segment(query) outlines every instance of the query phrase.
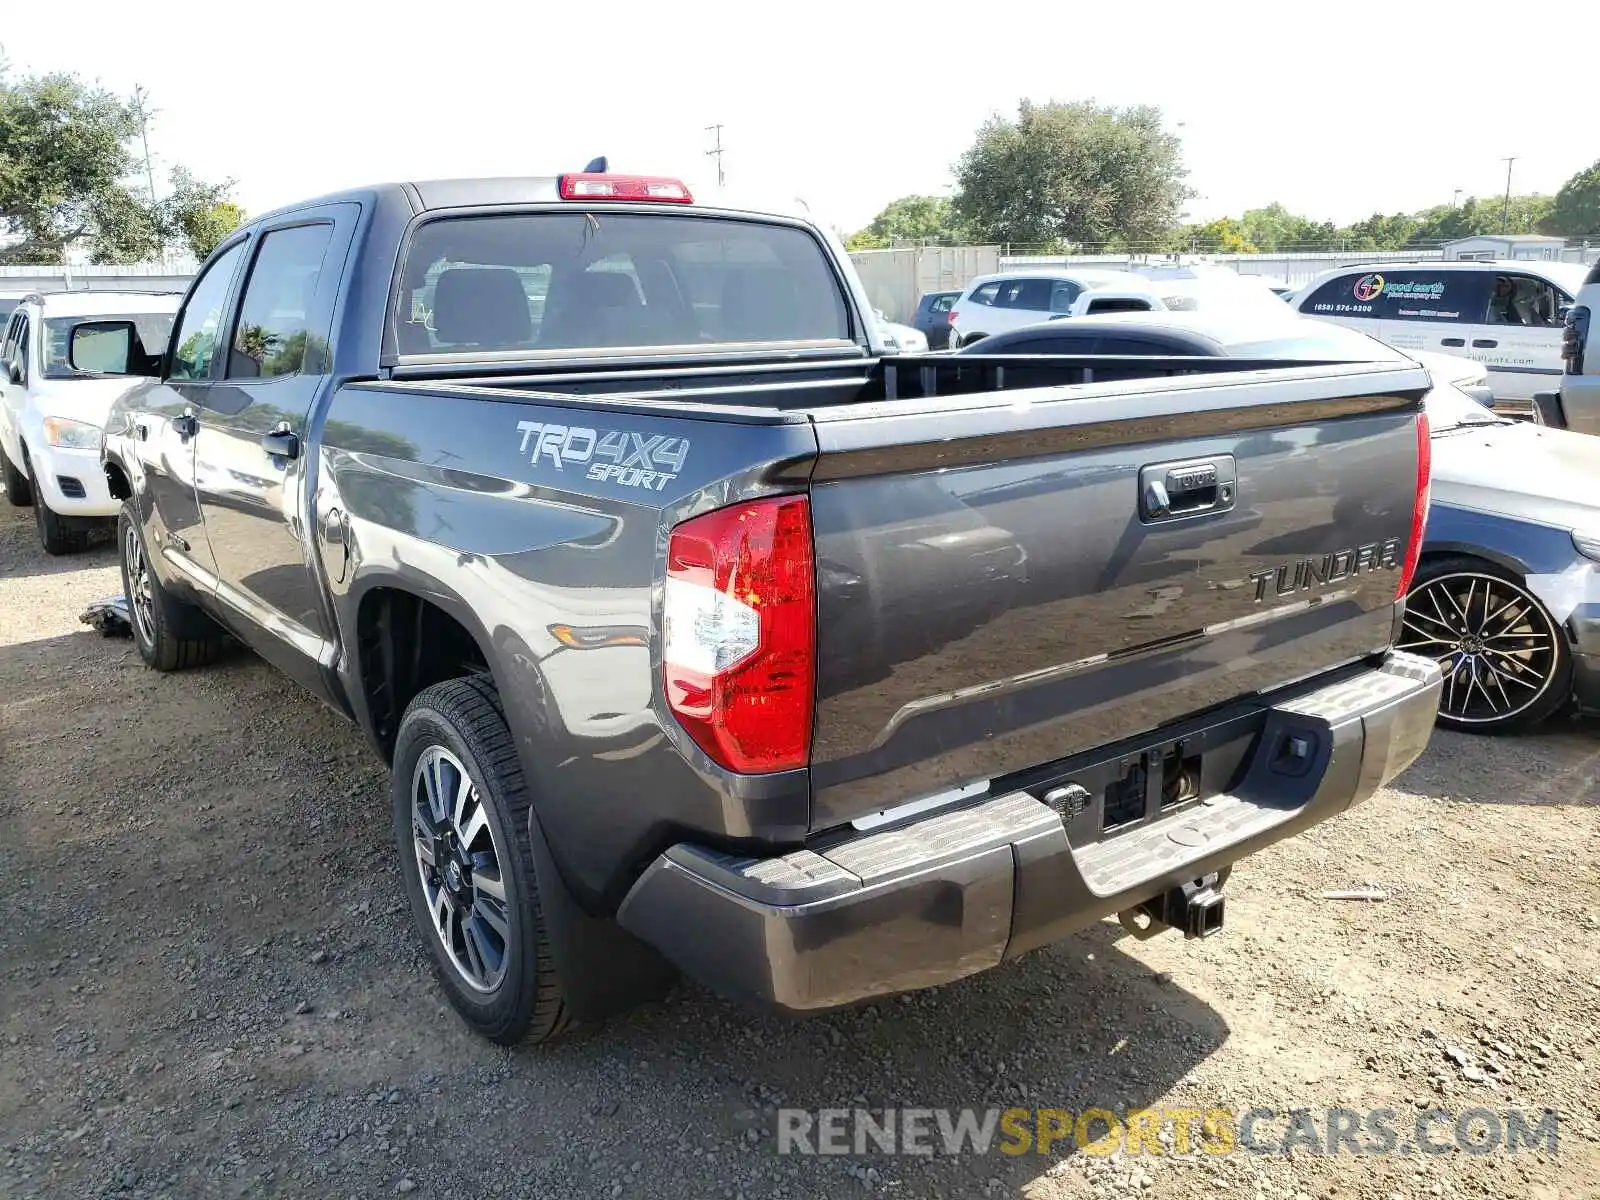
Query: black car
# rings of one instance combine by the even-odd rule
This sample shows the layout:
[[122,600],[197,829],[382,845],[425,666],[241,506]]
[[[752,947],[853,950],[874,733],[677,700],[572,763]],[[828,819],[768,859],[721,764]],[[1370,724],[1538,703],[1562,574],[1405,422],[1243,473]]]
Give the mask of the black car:
[[948,348],[950,335],[949,315],[961,292],[956,290],[927,293],[920,298],[915,315],[910,323],[926,336],[930,350],[942,350]]
[[[1447,727],[1484,734],[1531,729],[1563,709],[1600,710],[1600,500],[1594,497],[1594,481],[1600,478],[1600,438],[1543,428],[1494,415],[1479,397],[1439,380],[1426,401],[1431,430],[1432,492],[1423,556],[1411,588],[1400,648],[1438,660],[1446,674],[1438,721]],[[1153,355],[1315,360],[1407,357],[1357,331],[1297,317],[1267,329],[1253,322],[1143,314],[1113,317],[1078,317],[994,335],[956,355]],[[1110,378],[1117,368],[1110,365],[1095,378]],[[1264,556],[1288,548],[1257,547]]]

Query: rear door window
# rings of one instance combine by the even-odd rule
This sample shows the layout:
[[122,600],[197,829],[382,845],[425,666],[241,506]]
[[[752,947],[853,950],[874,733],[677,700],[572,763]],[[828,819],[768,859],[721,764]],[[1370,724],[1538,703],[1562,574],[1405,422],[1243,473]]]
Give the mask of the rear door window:
[[1375,302],[1382,319],[1392,321],[1472,324],[1482,322],[1490,276],[1485,272],[1446,269],[1381,272],[1372,277],[1376,280]]
[[953,308],[957,296],[952,294],[935,297],[930,306],[930,312],[934,314],[946,314]]
[[1001,285],[997,305],[1001,307],[1044,312],[1049,310],[1052,280],[1044,279],[1019,279],[1008,281]]
[[1002,286],[1002,282],[990,282],[976,289],[969,298],[970,302],[986,306],[997,306],[999,292]]
[[793,227],[699,216],[572,212],[441,218],[422,224],[412,236],[393,313],[392,330],[398,354],[516,353],[520,351],[684,347],[722,344],[849,341],[853,335],[840,283],[820,243],[805,230]]

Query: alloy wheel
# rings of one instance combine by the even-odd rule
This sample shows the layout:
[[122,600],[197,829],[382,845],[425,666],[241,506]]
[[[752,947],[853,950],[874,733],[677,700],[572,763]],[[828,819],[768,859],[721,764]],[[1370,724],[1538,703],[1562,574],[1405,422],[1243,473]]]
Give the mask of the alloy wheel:
[[492,992],[505,978],[511,934],[501,855],[484,799],[460,759],[446,748],[434,744],[422,751],[412,780],[412,828],[416,865],[431,923],[452,966],[467,986],[480,993]]
[[1460,724],[1489,724],[1513,720],[1544,698],[1558,669],[1557,630],[1540,602],[1520,585],[1494,575],[1459,571],[1430,579],[1413,589],[1407,599],[1403,634],[1397,648],[1437,660],[1444,674],[1441,713]]
[[142,541],[136,527],[129,521],[124,538],[124,559],[129,590],[128,603],[142,643],[146,646],[154,645],[155,639],[153,595],[148,564],[145,557]]

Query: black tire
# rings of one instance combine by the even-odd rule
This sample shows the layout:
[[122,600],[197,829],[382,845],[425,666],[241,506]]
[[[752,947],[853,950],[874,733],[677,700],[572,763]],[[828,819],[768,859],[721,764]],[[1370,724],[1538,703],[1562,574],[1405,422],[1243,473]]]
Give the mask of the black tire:
[[33,495],[30,481],[21,474],[0,446],[0,474],[9,504],[14,507],[29,507],[33,502]]
[[1465,555],[1449,555],[1423,562],[1408,594],[1406,622],[1397,648],[1438,660],[1446,674],[1438,722],[1443,727],[1477,734],[1503,734],[1529,731],[1571,704],[1573,657],[1564,631],[1520,575],[1482,559]]
[[66,520],[49,508],[42,491],[34,496],[32,505],[36,526],[41,544],[46,553],[55,556],[81,553],[87,548],[89,537],[87,530],[72,527]]
[[155,671],[167,672],[201,666],[213,661],[223,644],[222,632],[200,610],[168,593],[149,564],[148,552],[140,524],[131,502],[125,502],[117,521],[117,538],[124,596],[127,600],[134,644],[142,660]]
[[[479,676],[441,682],[419,693],[407,707],[396,738],[391,783],[394,830],[408,902],[435,973],[451,1003],[470,1027],[488,1040],[504,1045],[547,1041],[567,1031],[572,1024],[562,981],[557,975],[546,932],[529,829],[531,797],[497,694],[488,678]],[[488,826],[462,839],[457,822],[438,822],[429,830],[415,814],[429,803],[421,769],[425,761],[442,764],[443,791],[457,793],[460,785],[448,758],[465,770],[472,816],[464,823],[471,828],[480,811]],[[486,903],[504,928],[503,936],[479,915]],[[430,867],[418,846],[431,841],[437,849]],[[484,888],[492,878],[503,895],[498,900]],[[470,923],[477,933],[476,950],[468,949]],[[446,872],[452,857],[457,865],[454,884]],[[483,850],[494,856],[494,871],[487,870]],[[441,844],[438,831],[446,823],[451,829]],[[494,941],[499,941],[500,960],[493,959]]]

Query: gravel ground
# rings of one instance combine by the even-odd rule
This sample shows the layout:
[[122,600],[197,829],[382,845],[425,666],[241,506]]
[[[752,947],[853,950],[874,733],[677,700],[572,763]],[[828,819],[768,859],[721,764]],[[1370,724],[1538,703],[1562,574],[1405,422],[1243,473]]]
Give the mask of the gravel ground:
[[[402,905],[381,768],[355,730],[244,653],[208,670],[163,678],[142,669],[128,641],[103,639],[77,622],[85,603],[120,590],[111,546],[62,562],[39,552],[28,513],[0,507],[0,1164],[0,1196],[47,1196],[796,1197],[830,1196],[1225,1197],[1590,1197],[1600,1194],[1600,881],[1600,728],[1562,725],[1534,738],[1492,741],[1442,734],[1408,775],[1356,812],[1247,861],[1230,880],[1228,929],[1218,939],[1133,941],[1108,923],[1014,965],[944,989],[803,1023],[747,1012],[685,984],[666,1001],[550,1049],[505,1051],[468,1036],[433,986]],[[1403,1138],[1419,1108],[1558,1111],[1559,1150],[1429,1155],[1190,1153],[1107,1157],[1058,1143],[1048,1155],[800,1157],[775,1153],[777,1106],[988,1106],[1396,1109]],[[1374,887],[1382,902],[1321,899],[1322,890]]]

